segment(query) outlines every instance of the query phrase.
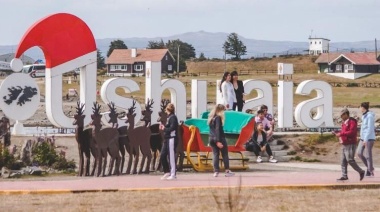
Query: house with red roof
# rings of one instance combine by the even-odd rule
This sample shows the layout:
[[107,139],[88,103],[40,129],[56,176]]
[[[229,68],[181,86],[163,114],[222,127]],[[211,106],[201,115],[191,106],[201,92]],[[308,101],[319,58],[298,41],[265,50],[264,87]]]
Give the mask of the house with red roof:
[[173,73],[175,69],[175,60],[171,54],[168,49],[114,49],[110,56],[107,58],[105,63],[107,67],[107,75],[112,76],[131,76],[132,74],[139,75],[144,75],[146,70],[146,61],[157,62],[161,62],[161,73]]
[[319,56],[315,62],[318,64],[320,73],[326,73],[332,75],[351,79],[355,79],[361,77],[371,74],[378,73],[380,72],[380,57],[378,53],[372,52],[357,52],[355,53],[324,53]]

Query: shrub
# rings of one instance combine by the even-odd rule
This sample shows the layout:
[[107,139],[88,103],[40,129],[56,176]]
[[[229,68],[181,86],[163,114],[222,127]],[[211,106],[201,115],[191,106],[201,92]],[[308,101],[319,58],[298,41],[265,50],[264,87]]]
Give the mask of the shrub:
[[97,71],[97,75],[101,76],[106,74],[108,72],[104,69],[98,69]]
[[76,164],[75,164],[74,160],[67,161],[66,157],[60,156],[56,159],[58,160],[54,163],[53,162],[52,168],[56,169],[57,170],[75,169],[76,168]]
[[132,74],[131,77],[136,77],[136,74]]
[[13,166],[16,161],[13,155],[9,152],[8,148],[4,147],[3,144],[0,144],[0,170],[3,167],[5,167],[9,169],[14,169],[14,167]]
[[295,156],[297,157],[293,157],[289,160],[302,161],[302,158],[299,156]]
[[46,142],[42,142],[37,145],[33,147],[32,151],[33,157],[33,162],[37,162],[38,164],[39,165],[50,166],[58,160],[58,156],[55,150],[51,145]]
[[305,141],[305,142],[308,146],[312,146],[316,144],[322,144],[331,141],[336,141],[336,139],[335,135],[325,134],[322,135],[318,134],[314,134],[309,136],[308,137]]
[[348,83],[346,87],[359,87],[359,84],[357,83]]

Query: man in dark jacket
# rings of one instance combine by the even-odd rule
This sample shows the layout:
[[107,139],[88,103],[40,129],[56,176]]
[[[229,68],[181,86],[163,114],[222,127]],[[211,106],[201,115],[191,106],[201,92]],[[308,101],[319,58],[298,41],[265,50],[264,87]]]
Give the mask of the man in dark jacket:
[[360,168],[354,159],[355,152],[357,140],[357,122],[354,118],[350,117],[348,109],[343,109],[340,114],[342,119],[341,131],[333,133],[339,138],[339,141],[342,145],[342,159],[341,163],[342,171],[342,177],[336,180],[348,180],[347,171],[347,167],[349,163],[353,169],[359,173],[360,177],[360,182],[364,177],[365,171]]

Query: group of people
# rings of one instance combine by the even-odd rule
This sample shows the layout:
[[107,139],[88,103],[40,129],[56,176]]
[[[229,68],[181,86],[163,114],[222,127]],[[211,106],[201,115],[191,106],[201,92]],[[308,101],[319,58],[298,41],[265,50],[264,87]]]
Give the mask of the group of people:
[[[347,169],[348,163],[356,171],[359,173],[360,181],[365,177],[374,177],[374,171],[372,155],[372,149],[376,138],[375,133],[375,116],[373,112],[369,110],[369,102],[364,102],[360,104],[360,109],[362,113],[362,123],[360,129],[360,138],[358,143],[357,140],[357,122],[355,118],[350,117],[350,113],[348,109],[343,109],[340,114],[342,121],[341,131],[332,132],[339,138],[339,141],[342,145],[342,155],[341,164],[342,174],[341,178],[337,179],[343,181],[348,180]],[[361,159],[366,167],[366,170],[361,169],[355,160],[355,151],[357,156]]]
[[[160,158],[163,168],[164,175],[161,178],[161,180],[176,180],[176,167],[175,150],[178,143],[178,120],[175,114],[175,108],[173,104],[169,103],[164,111],[168,114],[168,119],[166,125],[160,125],[160,130],[164,131],[164,136],[165,140],[162,147]],[[227,144],[223,129],[224,119],[224,112],[225,108],[224,105],[218,104],[210,113],[208,121],[210,128],[210,134],[209,138],[210,144],[213,150],[213,157],[214,175],[216,178],[219,174],[219,155],[221,151],[226,172],[225,175],[227,177],[232,176],[235,174],[229,170],[229,164],[228,151]]]
[[[339,140],[342,145],[342,159],[341,161],[342,175],[338,180],[348,180],[347,169],[349,163],[354,170],[358,172],[361,180],[365,177],[369,177],[374,176],[374,171],[372,155],[372,150],[375,139],[375,116],[373,112],[369,110],[369,102],[363,102],[360,106],[362,114],[362,122],[360,130],[360,139],[357,145],[357,123],[356,119],[352,118],[348,109],[342,110],[340,114],[342,121],[341,130],[333,132]],[[220,88],[224,102],[223,104],[216,104],[209,114],[207,122],[210,128],[209,135],[209,143],[213,152],[213,159],[214,177],[218,177],[220,169],[219,166],[219,158],[221,153],[225,170],[225,177],[233,176],[234,174],[229,168],[229,164],[228,147],[223,128],[225,121],[224,111],[237,109],[241,112],[244,102],[244,90],[242,82],[237,79],[237,72],[230,73],[226,72],[223,78]],[[164,131],[165,141],[161,153],[161,161],[163,166],[164,176],[160,179],[172,180],[176,179],[176,169],[175,150],[178,140],[178,120],[175,114],[174,105],[170,103],[166,108],[166,112],[169,116],[166,126],[160,126],[160,129]],[[255,128],[250,139],[253,145],[251,150],[257,157],[257,163],[263,162],[259,152],[266,152],[269,157],[269,162],[275,163],[277,162],[272,153],[269,143],[273,135],[274,118],[268,111],[268,107],[262,104],[255,117]],[[355,161],[355,151],[366,167],[366,170],[361,169]]]
[[219,86],[219,90],[222,96],[222,102],[225,107],[227,110],[242,111],[244,103],[245,103],[244,96],[245,95],[244,90],[243,82],[240,80],[238,80],[238,75],[237,71],[232,71],[231,73],[229,72],[225,72],[221,81],[221,83]]
[[[225,170],[225,176],[227,177],[234,176],[234,174],[229,168],[228,145],[223,128],[225,121],[224,111],[226,110],[226,106],[222,104],[218,104],[210,111],[207,122],[209,126],[209,145],[211,146],[213,154],[213,161],[214,177],[218,177],[220,172],[219,161],[220,153],[222,157]],[[168,115],[168,120],[166,125],[160,125],[160,129],[164,132],[165,141],[162,148],[160,159],[163,166],[164,175],[160,178],[163,180],[176,180],[176,166],[175,151],[178,141],[178,120],[175,114],[175,110],[174,106],[171,102],[166,108],[166,112]],[[253,151],[257,157],[257,162],[263,162],[259,152],[266,151],[269,157],[269,162],[275,163],[278,161],[274,159],[269,143],[268,143],[273,134],[273,119],[272,115],[268,113],[268,109],[266,105],[262,105],[255,119],[255,128],[251,137],[255,144]]]

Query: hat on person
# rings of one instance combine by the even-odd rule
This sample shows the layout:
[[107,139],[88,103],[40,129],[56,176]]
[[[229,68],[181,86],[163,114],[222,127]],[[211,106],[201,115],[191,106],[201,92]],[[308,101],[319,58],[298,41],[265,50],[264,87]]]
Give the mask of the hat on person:
[[349,114],[349,110],[347,108],[343,108],[345,109],[341,110],[340,115],[341,116],[344,114]]

